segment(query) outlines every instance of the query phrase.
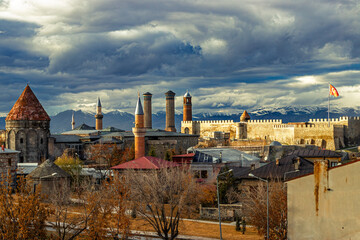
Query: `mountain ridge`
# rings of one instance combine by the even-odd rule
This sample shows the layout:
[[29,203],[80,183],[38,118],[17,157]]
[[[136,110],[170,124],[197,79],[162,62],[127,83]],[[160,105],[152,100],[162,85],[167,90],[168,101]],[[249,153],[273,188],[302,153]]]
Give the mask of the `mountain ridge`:
[[[322,106],[289,106],[275,108],[265,107],[247,111],[252,119],[282,119],[283,123],[290,122],[305,122],[315,118],[327,118],[327,108]],[[71,130],[71,121],[72,113],[74,113],[75,121],[75,125],[78,126],[84,123],[90,126],[95,126],[95,113],[78,110],[66,110],[51,117],[51,133],[55,134]],[[120,110],[116,110],[110,112],[104,113],[103,124],[104,128],[111,126],[125,130],[132,130],[134,119],[134,115]],[[193,120],[228,120],[239,121],[242,111],[235,113],[231,113],[205,112],[193,114]],[[332,107],[330,115],[331,118],[337,118],[343,116],[347,116],[351,117],[356,116],[360,116],[360,108],[344,108]],[[153,128],[165,129],[165,125],[166,113],[163,111],[152,114]],[[179,133],[182,119],[182,114],[178,112],[175,115],[176,128]],[[0,117],[0,128],[5,130],[5,117]]]

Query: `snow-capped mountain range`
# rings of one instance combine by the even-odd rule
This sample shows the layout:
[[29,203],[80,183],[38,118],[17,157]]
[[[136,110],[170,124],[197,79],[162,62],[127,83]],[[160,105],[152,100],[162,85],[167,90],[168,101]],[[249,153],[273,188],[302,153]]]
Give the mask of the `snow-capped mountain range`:
[[[297,107],[290,106],[286,107],[270,108],[267,107],[255,109],[248,112],[252,120],[253,119],[281,119],[285,122],[303,122],[313,118],[327,118],[327,107],[319,106],[295,106]],[[71,120],[72,114],[74,111],[75,121],[75,125],[78,126],[84,123],[90,126],[95,126],[95,113],[89,112],[66,110],[51,117],[51,133],[59,133],[71,130]],[[103,124],[104,128],[110,126],[126,130],[132,130],[134,119],[134,115],[126,112],[118,111],[111,111],[113,112],[104,113]],[[212,112],[206,113],[198,113],[193,115],[193,120],[229,120],[238,121],[243,111],[239,111],[233,114]],[[344,108],[332,107],[330,114],[330,118],[337,118],[343,116],[360,116],[360,107],[354,108]],[[165,129],[165,112],[161,111],[153,114],[153,128]],[[182,113],[176,112],[175,117],[176,129],[180,132],[180,124],[182,120]],[[0,128],[5,129],[5,116],[0,119]]]

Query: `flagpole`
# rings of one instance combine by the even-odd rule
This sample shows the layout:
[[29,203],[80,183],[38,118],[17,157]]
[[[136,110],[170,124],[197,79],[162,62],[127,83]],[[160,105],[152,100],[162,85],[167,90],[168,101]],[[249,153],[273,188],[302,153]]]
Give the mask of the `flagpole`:
[[330,127],[330,82],[329,84],[328,99],[328,127]]

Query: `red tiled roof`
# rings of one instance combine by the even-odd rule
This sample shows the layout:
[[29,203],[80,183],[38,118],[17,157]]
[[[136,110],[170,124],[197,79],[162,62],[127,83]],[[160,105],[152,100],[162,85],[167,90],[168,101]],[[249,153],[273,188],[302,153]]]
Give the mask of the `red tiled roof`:
[[5,120],[24,120],[45,121],[50,121],[50,118],[33,92],[29,86],[27,85],[26,87],[12,108],[7,116]]
[[180,166],[179,164],[161,159],[159,158],[149,156],[145,156],[122,164],[112,167],[112,169],[140,169],[144,170],[149,169],[153,169],[168,168],[173,167]]

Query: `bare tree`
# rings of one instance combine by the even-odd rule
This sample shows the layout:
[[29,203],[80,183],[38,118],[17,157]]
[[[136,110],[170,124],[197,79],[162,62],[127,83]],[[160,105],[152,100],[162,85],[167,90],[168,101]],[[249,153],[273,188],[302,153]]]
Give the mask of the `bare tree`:
[[[282,240],[287,239],[287,195],[286,188],[285,184],[280,181],[274,181],[269,183],[269,238],[271,239]],[[245,192],[246,198],[245,196],[244,202],[245,208],[251,223],[252,224],[257,227],[259,234],[266,234],[267,230],[267,198],[266,185],[260,181],[259,184],[256,186],[249,187]]]
[[179,222],[182,216],[192,209],[196,203],[196,197],[197,193],[196,188],[196,184],[189,170],[177,167],[175,168],[163,168],[159,170],[137,172],[129,170],[125,173],[127,182],[130,187],[130,197],[137,208],[137,213],[150,224],[161,238],[167,240],[175,239],[179,232]]
[[129,227],[130,223],[129,218],[125,213],[128,193],[124,183],[117,177],[113,177],[108,182],[104,182],[97,190],[90,182],[83,182],[82,189],[76,189],[74,198],[71,202],[69,198],[71,193],[70,188],[64,185],[58,188],[52,196],[50,205],[52,210],[53,221],[49,222],[56,231],[55,239],[68,240],[75,239],[80,235],[85,235],[90,239],[107,239],[110,235],[115,239],[126,238],[129,234]]

